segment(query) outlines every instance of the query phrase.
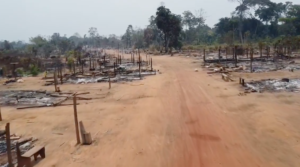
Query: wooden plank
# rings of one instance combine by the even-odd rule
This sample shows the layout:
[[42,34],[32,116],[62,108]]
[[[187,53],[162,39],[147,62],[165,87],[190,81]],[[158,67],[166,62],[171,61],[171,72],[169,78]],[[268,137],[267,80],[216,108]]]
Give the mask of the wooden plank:
[[80,121],[79,123],[81,138],[82,138],[82,142],[83,144],[86,143],[86,142],[84,134],[86,134],[86,132],[82,121]]
[[83,144],[88,145],[92,144],[92,138],[90,133],[85,133],[84,136],[85,142],[83,142]]
[[78,125],[77,109],[77,107],[76,103],[77,105],[76,100],[76,94],[75,92],[73,99],[74,113],[74,118],[75,126],[76,134],[77,144],[80,144],[79,130]]
[[35,106],[31,106],[19,107],[16,109],[23,109],[36,108],[48,107],[48,105],[39,105]]
[[29,158],[33,156],[34,154],[38,152],[44,148],[44,146],[34,146],[34,147],[22,155],[22,157]]

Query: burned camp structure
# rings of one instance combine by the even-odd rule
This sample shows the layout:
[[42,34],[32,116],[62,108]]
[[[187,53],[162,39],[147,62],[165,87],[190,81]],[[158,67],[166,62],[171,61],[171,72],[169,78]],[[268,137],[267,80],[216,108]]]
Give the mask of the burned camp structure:
[[212,53],[208,53],[204,48],[203,53],[203,58],[204,66],[214,73],[225,71],[232,72],[249,72],[247,73],[262,72],[275,71],[284,69],[291,70],[296,70],[300,69],[300,64],[295,61],[298,57],[297,53],[287,52],[282,52],[282,49],[277,48],[273,48],[273,52],[271,47],[266,46],[263,50],[261,47],[258,51],[251,47],[245,48],[237,46],[233,47],[227,47],[223,48],[219,47],[217,52]]
[[142,78],[147,75],[155,75],[156,73],[153,67],[153,61],[150,56],[142,57],[139,51],[136,52],[132,51],[130,55],[130,58],[126,58],[118,53],[116,55],[118,56],[106,54],[88,53],[85,57],[79,58],[70,62],[65,65],[69,68],[69,72],[64,74],[63,73],[61,68],[55,68],[52,76],[47,75],[43,79],[47,80],[46,81],[45,85],[56,85],[54,90],[59,91],[56,86],[59,84],[67,83],[80,84],[102,82],[107,82],[130,81],[143,79]]

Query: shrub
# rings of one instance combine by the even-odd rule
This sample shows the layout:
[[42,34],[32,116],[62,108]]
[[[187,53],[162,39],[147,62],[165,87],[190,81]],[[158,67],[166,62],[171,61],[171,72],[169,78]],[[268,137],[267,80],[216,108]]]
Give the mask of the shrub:
[[33,76],[37,76],[39,74],[39,70],[37,66],[33,64],[30,64],[29,67],[29,73]]

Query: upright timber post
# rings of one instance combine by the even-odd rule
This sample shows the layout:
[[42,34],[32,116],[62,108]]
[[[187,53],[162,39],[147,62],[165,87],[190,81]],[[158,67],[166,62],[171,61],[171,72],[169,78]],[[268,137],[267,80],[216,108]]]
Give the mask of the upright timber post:
[[76,73],[75,62],[73,62],[73,74],[75,74]]
[[153,71],[153,67],[152,56],[151,59],[151,71]]
[[2,116],[1,109],[1,105],[0,107],[0,121],[2,121]]
[[12,67],[13,67],[12,71],[12,75],[15,79],[16,81],[17,75],[17,74],[15,70],[16,70],[16,65],[18,64],[16,61],[15,63],[11,63]]
[[235,53],[234,51],[235,59],[235,67],[237,67],[237,46],[234,47]]
[[104,54],[104,67],[106,64],[106,56]]
[[60,78],[61,84],[63,84],[63,80],[62,71],[62,66],[60,69]]
[[139,76],[141,80],[141,61],[140,52],[138,48],[139,61]]
[[110,74],[109,77],[109,89],[111,89],[111,83]]
[[57,68],[55,68],[54,73],[54,79],[53,77],[54,81],[55,92],[57,92]]
[[9,167],[13,167],[12,159],[11,148],[10,133],[10,123],[7,123],[5,128],[6,136],[6,142],[8,161],[8,165]]
[[83,75],[84,73],[84,64],[82,59],[80,63],[81,63],[81,71]]
[[218,50],[218,60],[220,64],[221,58],[221,47],[219,47]]
[[205,49],[203,49],[203,58],[204,64],[206,61],[206,56]]
[[114,73],[116,76],[116,63],[114,61]]
[[89,68],[91,71],[91,56],[89,56]]
[[253,60],[253,53],[254,55],[253,51],[254,53],[253,48],[251,48],[250,53],[250,68],[251,72],[250,70],[251,74],[253,72],[253,68],[252,64]]
[[133,65],[135,62],[135,54],[133,52]]
[[77,100],[76,102],[77,98],[76,100],[76,94],[74,94],[73,99],[74,114],[75,127],[76,133],[77,144],[80,144],[80,140],[79,131],[78,124],[77,109]]

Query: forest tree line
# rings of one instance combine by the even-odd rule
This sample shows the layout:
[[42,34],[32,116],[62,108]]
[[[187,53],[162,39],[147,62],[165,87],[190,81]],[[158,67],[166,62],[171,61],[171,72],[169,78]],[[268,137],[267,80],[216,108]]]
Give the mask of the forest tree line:
[[232,0],[238,3],[235,9],[231,14],[231,17],[220,18],[218,22],[213,27],[209,27],[205,22],[205,13],[202,9],[195,12],[185,11],[181,14],[173,14],[170,9],[163,5],[157,8],[156,13],[149,18],[149,25],[144,28],[136,28],[131,25],[128,26],[123,35],[119,36],[115,35],[103,36],[99,35],[97,28],[91,27],[86,34],[82,36],[77,33],[69,37],[63,36],[58,33],[55,33],[49,37],[38,36],[30,38],[29,43],[18,41],[0,41],[0,54],[4,54],[8,52],[21,52],[36,55],[49,56],[52,54],[59,54],[61,55],[73,50],[81,50],[86,47],[99,48],[150,48],[158,50],[162,52],[168,52],[173,49],[180,49],[184,46],[189,45],[197,46],[202,45],[218,45],[223,44],[230,45],[239,44],[243,45],[251,43],[265,42],[274,44],[287,38],[294,38],[292,39],[300,43],[300,5],[293,4],[292,2],[285,2],[277,3],[270,0]]

